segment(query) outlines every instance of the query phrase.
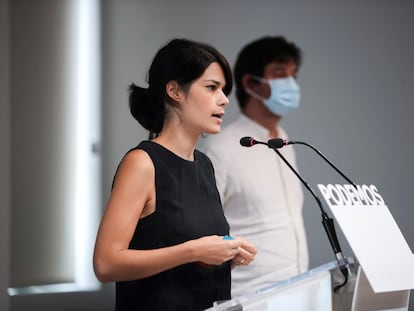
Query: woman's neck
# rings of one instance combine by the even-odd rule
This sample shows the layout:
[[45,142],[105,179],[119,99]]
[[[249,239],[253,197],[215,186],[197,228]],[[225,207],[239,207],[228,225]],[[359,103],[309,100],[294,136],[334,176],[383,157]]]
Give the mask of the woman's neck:
[[191,135],[181,130],[181,128],[170,129],[167,127],[161,131],[160,135],[153,140],[155,142],[163,146],[182,158],[190,161],[194,161],[194,150],[197,142],[198,136]]

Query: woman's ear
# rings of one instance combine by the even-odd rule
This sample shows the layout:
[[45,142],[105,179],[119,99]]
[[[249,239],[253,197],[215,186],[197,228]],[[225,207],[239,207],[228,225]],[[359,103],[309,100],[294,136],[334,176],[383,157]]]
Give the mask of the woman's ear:
[[170,98],[177,102],[179,102],[182,98],[183,93],[181,88],[177,81],[173,80],[171,81],[169,81],[166,86],[166,92]]

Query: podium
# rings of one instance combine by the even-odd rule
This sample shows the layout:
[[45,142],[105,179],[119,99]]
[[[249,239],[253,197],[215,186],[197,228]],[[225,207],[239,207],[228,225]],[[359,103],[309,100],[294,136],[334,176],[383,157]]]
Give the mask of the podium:
[[[215,302],[213,306],[204,311],[323,311],[327,310],[338,311],[370,311],[374,310],[391,311],[408,311],[409,297],[410,290],[381,293],[374,293],[360,265],[351,257],[345,259],[342,265],[335,261],[330,262],[293,277],[259,289],[253,294],[237,297],[227,301]],[[345,266],[348,270],[348,279],[345,285],[334,291],[335,287],[345,281],[340,270]]]
[[[342,310],[340,309],[332,309],[335,304],[333,292],[333,285],[340,273],[337,261],[332,261],[293,277],[259,289],[253,294],[242,296],[223,302],[215,302],[213,306],[205,311],[257,311],[280,310],[284,311],[307,310],[313,310],[317,311],[324,310]],[[355,270],[352,257],[345,260],[351,272]],[[345,295],[349,295],[350,290],[346,290]],[[344,298],[340,301],[346,302],[349,300]],[[355,276],[355,272],[350,274]]]
[[[357,260],[353,258],[347,258],[325,264],[294,277],[265,288],[258,289],[254,294],[235,298],[221,303],[216,302],[209,310],[223,310],[234,311],[238,310],[261,311],[273,310],[306,311],[310,310],[357,311],[387,310],[400,311],[408,310],[410,290],[414,288],[414,255],[409,247],[385,202],[375,185],[333,184],[324,185],[318,184],[320,191],[343,232]],[[336,287],[341,283],[342,271],[345,267],[348,271],[348,278],[344,286]]]

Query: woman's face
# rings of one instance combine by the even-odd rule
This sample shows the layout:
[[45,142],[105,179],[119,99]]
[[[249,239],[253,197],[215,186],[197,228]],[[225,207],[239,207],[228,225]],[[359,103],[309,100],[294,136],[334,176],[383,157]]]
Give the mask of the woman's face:
[[188,130],[192,131],[197,135],[204,133],[212,134],[217,133],[221,130],[222,119],[225,113],[224,108],[230,102],[223,91],[226,83],[222,69],[218,63],[211,63],[206,69],[202,76],[193,82],[190,87],[184,98],[180,103],[180,112],[182,124],[186,126]]

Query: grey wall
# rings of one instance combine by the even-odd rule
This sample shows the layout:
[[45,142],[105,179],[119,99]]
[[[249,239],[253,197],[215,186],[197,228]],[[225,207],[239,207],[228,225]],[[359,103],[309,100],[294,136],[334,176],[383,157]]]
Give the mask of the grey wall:
[[[302,108],[282,121],[291,139],[302,140],[313,144],[332,160],[357,184],[374,183],[380,191],[411,248],[414,249],[414,229],[412,225],[414,193],[411,188],[414,170],[411,162],[414,157],[414,149],[410,139],[414,129],[411,119],[414,109],[411,93],[414,88],[413,2],[408,0],[342,1],[268,0],[258,1],[236,0],[199,2],[189,0],[173,1],[103,0],[102,41],[103,116],[102,145],[103,156],[102,175],[103,203],[107,199],[113,174],[123,153],[147,135],[129,115],[126,89],[130,82],[143,83],[148,66],[158,48],[173,37],[186,37],[211,43],[224,53],[232,64],[241,46],[260,36],[282,34],[296,42],[304,51],[304,63],[298,76],[303,92]],[[0,75],[1,86],[7,91],[1,94],[1,126],[0,137],[2,145],[0,173],[1,192],[0,239],[1,254],[0,261],[0,309],[8,310],[8,299],[4,292],[6,285],[3,280],[8,280],[8,252],[13,241],[8,241],[9,212],[11,208],[9,197],[10,134],[9,105],[9,88],[7,40],[5,49],[0,49]],[[99,292],[12,297],[10,310],[29,310],[38,308],[48,310],[113,310],[113,284],[107,284]],[[311,196],[307,194],[305,204],[305,222],[309,240],[311,263],[312,268],[332,260],[333,255],[320,223],[319,211]],[[344,182],[310,150],[298,145],[296,149],[301,173],[311,184]],[[224,125],[236,117],[239,109],[232,95]],[[8,1],[0,0],[0,27],[8,21]],[[7,25],[0,30],[0,38],[8,39]],[[352,255],[342,236],[341,240],[345,255]],[[38,13],[34,8],[34,12],[20,12],[15,18]],[[41,91],[49,92],[49,85],[38,85]],[[45,4],[49,0],[38,0]]]

